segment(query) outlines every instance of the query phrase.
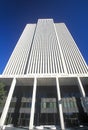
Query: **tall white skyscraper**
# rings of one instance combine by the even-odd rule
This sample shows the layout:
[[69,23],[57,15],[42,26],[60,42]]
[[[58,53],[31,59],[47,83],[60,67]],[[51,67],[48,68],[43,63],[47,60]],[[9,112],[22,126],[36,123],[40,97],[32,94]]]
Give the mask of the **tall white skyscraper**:
[[3,73],[3,74],[8,75],[12,75],[32,74],[30,73],[35,74],[35,73],[42,74],[50,74],[54,73],[63,74],[63,73],[68,74],[83,74],[88,72],[86,63],[85,62],[76,44],[71,35],[66,27],[64,23],[54,23],[52,19],[39,19],[37,24],[27,24],[11,56],[9,60]]
[[88,97],[87,99],[88,93],[88,68],[86,63],[82,55],[70,33],[64,23],[54,23],[53,19],[39,19],[37,24],[27,24],[13,51],[11,56],[0,78],[0,81],[5,84],[5,89],[7,92],[6,99],[2,108],[0,112],[1,112],[0,126],[2,127],[6,124],[12,124],[16,127],[27,127],[31,129],[38,126],[46,127],[50,127],[54,125],[53,127],[57,127],[63,129],[76,126],[87,123],[88,115],[87,116],[88,110]]

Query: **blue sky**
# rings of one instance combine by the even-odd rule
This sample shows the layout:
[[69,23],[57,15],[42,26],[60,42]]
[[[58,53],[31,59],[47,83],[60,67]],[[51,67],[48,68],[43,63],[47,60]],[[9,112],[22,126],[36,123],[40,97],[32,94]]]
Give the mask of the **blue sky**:
[[1,74],[12,52],[22,32],[24,28],[27,23],[36,23],[38,18],[53,18],[55,22],[64,22],[67,26],[77,44],[83,56],[87,63],[88,65],[88,0],[0,0],[0,74]]

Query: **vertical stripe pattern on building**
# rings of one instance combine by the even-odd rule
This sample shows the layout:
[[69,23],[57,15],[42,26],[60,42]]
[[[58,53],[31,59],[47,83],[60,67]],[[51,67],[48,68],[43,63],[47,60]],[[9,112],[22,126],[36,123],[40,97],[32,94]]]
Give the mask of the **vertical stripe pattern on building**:
[[51,73],[56,74],[54,73],[63,74],[63,73],[74,74],[86,73],[88,72],[86,63],[85,62],[76,44],[68,30],[64,23],[54,23],[52,19],[39,19],[37,24],[28,24],[25,28],[14,50],[9,60],[3,73],[3,74],[10,75],[30,74],[53,74]]

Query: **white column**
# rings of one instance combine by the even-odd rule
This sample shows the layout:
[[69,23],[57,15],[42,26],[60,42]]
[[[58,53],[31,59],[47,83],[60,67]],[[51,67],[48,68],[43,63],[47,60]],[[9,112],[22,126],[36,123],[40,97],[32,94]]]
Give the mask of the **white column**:
[[0,126],[3,126],[5,122],[8,111],[12,97],[15,87],[16,83],[16,79],[14,78],[11,85],[7,98],[3,111],[1,117],[0,122]]
[[35,77],[34,82],[33,91],[32,100],[32,104],[31,109],[30,118],[29,129],[33,129],[34,118],[35,108],[36,97],[36,93],[37,83],[37,79]]
[[84,112],[85,110],[88,114],[88,108],[86,100],[86,96],[82,83],[79,76],[78,78],[77,76],[79,89],[82,97],[81,99],[82,105],[84,109]]
[[61,129],[64,130],[65,129],[64,120],[62,107],[61,100],[60,87],[58,77],[56,79],[57,94],[58,98],[58,104],[60,117]]
[[82,97],[85,97],[86,96],[85,93],[83,86],[79,77],[77,77],[79,89]]

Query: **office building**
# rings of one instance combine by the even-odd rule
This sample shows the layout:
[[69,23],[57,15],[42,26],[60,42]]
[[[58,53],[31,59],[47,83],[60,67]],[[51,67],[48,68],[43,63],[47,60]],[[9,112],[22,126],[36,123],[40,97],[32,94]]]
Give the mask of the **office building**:
[[69,31],[64,23],[54,23],[53,19],[39,19],[37,24],[27,24],[13,51],[5,68],[2,75],[0,77],[0,81],[4,83],[5,85],[6,97],[3,102],[2,108],[0,109],[1,114],[0,123],[1,127],[5,125],[11,124],[16,127],[26,127],[32,130],[34,127],[41,126],[45,127],[54,125],[56,127],[63,129],[80,125],[84,125],[88,123],[88,67],[81,53],[76,44]]

